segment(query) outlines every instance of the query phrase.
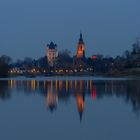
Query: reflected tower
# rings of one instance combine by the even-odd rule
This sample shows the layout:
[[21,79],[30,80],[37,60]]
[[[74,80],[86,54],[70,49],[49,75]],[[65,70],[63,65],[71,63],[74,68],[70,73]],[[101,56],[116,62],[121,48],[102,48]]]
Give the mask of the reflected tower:
[[49,108],[51,112],[57,108],[58,101],[58,97],[57,93],[54,89],[53,83],[51,80],[50,85],[49,83],[47,89],[48,87],[48,89],[46,101],[47,103],[47,108]]
[[85,99],[83,95],[77,95],[76,100],[77,98],[77,106],[79,114],[80,120],[81,122],[82,120],[83,113],[85,106]]

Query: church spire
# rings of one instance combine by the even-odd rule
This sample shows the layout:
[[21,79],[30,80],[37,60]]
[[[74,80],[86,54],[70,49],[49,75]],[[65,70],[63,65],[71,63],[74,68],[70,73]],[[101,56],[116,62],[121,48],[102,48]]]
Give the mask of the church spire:
[[83,39],[82,32],[80,32],[80,34],[79,43],[83,43],[84,42]]
[[80,32],[80,36],[78,44],[77,49],[76,57],[79,58],[85,58],[85,44],[83,40],[82,32]]

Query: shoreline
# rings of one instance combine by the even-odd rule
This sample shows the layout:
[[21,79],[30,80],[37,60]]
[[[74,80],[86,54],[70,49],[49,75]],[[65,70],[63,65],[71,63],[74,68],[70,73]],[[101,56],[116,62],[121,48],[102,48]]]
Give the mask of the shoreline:
[[10,75],[6,77],[0,77],[0,79],[13,79],[21,77],[25,79],[35,79],[39,77],[46,78],[46,79],[49,78],[53,77],[57,78],[72,77],[77,77],[77,78],[81,77],[79,78],[84,77],[91,77],[96,78],[94,77],[103,78],[140,78],[140,72],[138,71],[124,71],[122,72],[114,72],[100,73],[94,72],[96,73],[84,73],[72,74],[66,73],[68,74],[54,74],[56,73],[48,74],[33,74],[25,75],[27,74],[17,75]]
[[115,77],[111,76],[97,75],[90,76],[88,75],[83,75],[81,76],[46,76],[48,77],[44,76],[28,77],[28,78],[24,76],[9,77],[5,78],[0,78],[0,81],[6,81],[11,80],[24,81],[28,80],[31,81],[29,80],[44,81],[49,81],[53,80],[51,81],[60,80],[64,81],[66,80],[70,81],[70,80],[74,81],[75,80],[79,80],[77,81],[81,80],[85,81],[89,80],[96,81],[109,81],[113,80],[118,81],[133,80],[140,80],[140,76],[138,77],[130,75],[128,76],[113,76]]

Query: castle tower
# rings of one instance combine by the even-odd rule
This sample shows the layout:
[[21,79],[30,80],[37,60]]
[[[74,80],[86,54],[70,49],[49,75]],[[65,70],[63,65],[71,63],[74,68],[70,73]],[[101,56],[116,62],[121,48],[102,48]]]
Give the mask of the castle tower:
[[47,45],[47,54],[48,62],[50,66],[53,66],[55,61],[58,56],[57,45],[52,42],[51,43]]
[[80,33],[80,36],[78,44],[77,49],[76,57],[79,58],[84,58],[85,56],[85,44],[83,40],[82,33]]

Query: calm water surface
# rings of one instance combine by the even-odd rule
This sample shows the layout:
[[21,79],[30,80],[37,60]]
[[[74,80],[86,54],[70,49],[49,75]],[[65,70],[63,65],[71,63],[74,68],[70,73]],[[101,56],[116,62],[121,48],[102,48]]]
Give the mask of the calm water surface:
[[94,139],[99,140],[140,140],[140,119],[139,115],[140,109],[140,80],[132,78],[126,79],[121,78],[117,79],[113,78],[97,78],[87,77],[77,78],[79,77],[71,78],[46,78],[28,79],[24,78],[6,79],[0,79],[0,139],[5,140],[17,140],[15,139],[24,140],[37,140],[39,139],[44,140],[48,139],[73,140],[71,139],[90,140]]

